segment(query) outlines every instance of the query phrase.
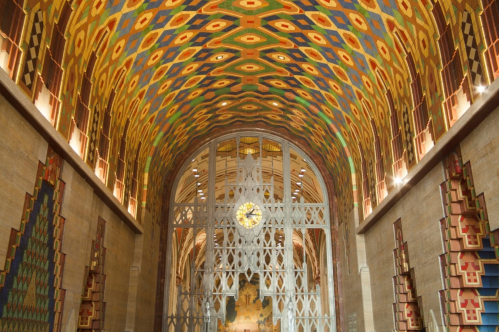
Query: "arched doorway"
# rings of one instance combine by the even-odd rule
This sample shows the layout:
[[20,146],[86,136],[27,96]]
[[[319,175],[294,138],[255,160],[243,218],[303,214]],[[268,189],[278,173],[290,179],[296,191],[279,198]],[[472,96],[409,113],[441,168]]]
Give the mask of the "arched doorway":
[[332,246],[327,192],[323,180],[314,164],[294,145],[280,138],[266,134],[246,132],[221,137],[200,148],[185,165],[175,181],[170,207],[168,234],[171,243],[168,247],[164,306],[163,331],[335,331]]

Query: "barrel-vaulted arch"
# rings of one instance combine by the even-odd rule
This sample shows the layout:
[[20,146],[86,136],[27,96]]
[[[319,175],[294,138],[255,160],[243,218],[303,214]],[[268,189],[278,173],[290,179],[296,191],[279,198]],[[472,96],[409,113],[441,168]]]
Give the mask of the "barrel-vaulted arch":
[[[283,90],[272,88],[273,95],[264,95],[257,93],[242,92],[241,97],[232,99],[224,98],[215,103],[215,108],[221,109],[217,104],[225,103],[234,105],[221,112],[228,117],[222,124],[227,125],[242,124],[241,114],[246,106],[258,104],[257,114],[268,112],[268,118],[256,119],[250,114],[251,121],[260,127],[273,128],[281,128],[294,132],[298,130],[292,125],[301,126],[300,122],[304,124],[313,116],[307,111],[314,106],[302,98],[288,94]],[[322,163],[335,168],[331,171],[342,176],[345,180],[344,187],[338,189],[343,191],[345,199],[352,203],[356,202],[357,198],[353,187],[355,183],[355,166],[346,141],[336,126],[323,111],[315,110],[323,122],[322,126],[311,124],[309,132],[311,136],[308,144],[311,149],[315,150],[318,156],[329,156]],[[163,184],[161,171],[171,163],[175,162],[169,160],[172,155],[177,155],[181,144],[177,144],[178,135],[172,135],[168,145],[164,144],[166,134],[175,131],[174,121],[168,121],[157,136],[149,154],[144,172],[145,184],[142,206],[147,206],[148,201],[156,199],[158,204],[161,197],[148,195],[149,191],[154,193],[163,188]],[[187,145],[195,145],[204,138],[211,137],[210,133],[221,127],[220,124],[215,123],[209,126],[205,126],[203,130],[191,129],[188,136],[182,135],[180,139],[187,139]],[[206,114],[205,105],[198,99],[199,105],[193,105],[192,117],[194,124],[199,114]],[[217,95],[224,96],[232,92],[227,88],[223,88]],[[277,113],[274,108],[279,108],[291,110],[291,114],[287,114],[283,111]],[[264,104],[271,105],[275,103],[273,111],[269,106],[265,111]],[[253,86],[248,89],[258,93],[258,87]],[[176,119],[181,117],[180,111],[171,117]],[[159,147],[163,142],[163,148]]]
[[[322,0],[310,1],[254,0],[216,1],[183,0],[69,1],[41,2],[34,0],[2,0],[3,9],[10,1],[27,13],[16,18],[24,22],[13,32],[2,27],[3,39],[7,35],[14,48],[25,52],[8,63],[19,63],[10,75],[42,110],[45,99],[50,100],[52,123],[69,142],[75,142],[77,137],[82,146],[79,154],[95,169],[101,158],[106,169],[97,171],[111,190],[115,189],[117,171],[125,189],[138,179],[145,195],[136,198],[155,210],[162,206],[151,200],[160,198],[162,185],[179,157],[190,145],[218,128],[239,124],[261,123],[273,128],[283,128],[309,142],[311,147],[324,161],[346,206],[353,206],[360,181],[369,185],[370,204],[375,205],[383,198],[376,189],[377,182],[387,179],[387,190],[393,185],[392,176],[395,155],[404,159],[404,167],[411,168],[425,155],[414,146],[421,126],[427,126],[429,140],[437,140],[452,124],[442,103],[446,98],[441,50],[437,42],[440,37],[432,10],[437,2],[442,8],[444,23],[450,26],[464,75],[475,76],[473,60],[482,65],[481,78],[467,84],[489,83],[492,78],[482,56],[472,59],[468,43],[470,24],[475,32],[474,47],[483,53],[490,45],[485,45],[480,17],[484,1],[431,0]],[[27,49],[40,27],[42,19],[41,42],[35,52]],[[36,68],[37,73],[28,84],[24,75],[26,68]],[[360,171],[365,163],[365,178],[355,181],[355,169]],[[477,95],[471,85],[472,93],[464,103],[473,102]],[[426,106],[421,110],[417,104],[424,99]],[[57,77],[52,77],[49,68],[56,69]],[[137,163],[140,174],[132,171]],[[377,175],[379,169],[384,170],[384,176]],[[398,132],[402,138],[394,144]],[[43,14],[35,15],[34,8]]]
[[[95,26],[106,26],[115,29],[96,63],[95,86],[91,100],[106,99],[122,71],[126,73],[116,98],[111,136],[116,140],[123,130],[126,110],[131,110],[133,133],[130,140],[132,146],[140,140],[154,141],[156,129],[166,126],[173,132],[192,136],[194,123],[198,132],[201,125],[186,119],[192,119],[197,104],[209,107],[204,131],[231,123],[227,114],[217,114],[220,95],[229,100],[240,97],[244,91],[258,91],[257,107],[268,106],[260,101],[290,94],[292,100],[300,99],[309,112],[301,131],[292,127],[292,119],[284,117],[274,119],[264,115],[247,117],[247,121],[260,121],[282,126],[279,122],[287,122],[289,128],[301,136],[309,135],[316,124],[326,129],[321,137],[336,136],[327,131],[329,121],[342,130],[345,143],[353,138],[350,132],[357,131],[366,142],[370,142],[369,124],[364,103],[369,105],[381,132],[387,133],[386,103],[375,82],[376,78],[370,71],[375,63],[384,70],[388,85],[400,87],[393,89],[397,102],[409,99],[402,54],[398,53],[390,34],[391,25],[404,31],[406,21],[393,19],[393,13],[399,8],[382,8],[375,2],[359,2],[357,6],[346,3],[317,3],[313,6],[283,2],[241,3],[210,2],[201,6],[185,1],[155,4],[144,2],[126,2],[116,5],[95,3],[91,9],[76,11],[75,16],[86,16],[87,21],[100,20]],[[189,142],[170,138],[159,141],[157,165],[167,167],[175,160],[172,154],[181,152]],[[78,44],[82,55],[92,50],[89,30],[75,28],[74,35],[75,57],[87,58],[78,54]],[[342,160],[346,155],[340,151],[335,155],[322,147],[334,145],[337,152],[345,149],[338,139],[326,139],[322,146],[312,143],[325,158]],[[340,175],[339,166],[329,162],[334,173]],[[61,115],[60,128],[68,127]],[[385,153],[386,163],[390,165],[390,153]],[[78,89],[68,89],[67,98]],[[385,148],[391,137],[384,136]],[[252,32],[246,35],[239,33],[245,29]],[[387,57],[379,57],[381,51],[386,51]],[[113,174],[113,163],[110,159],[110,174]],[[137,102],[140,106],[135,109],[130,106]],[[368,26],[369,21],[376,22],[372,28]],[[285,109],[283,113],[291,113],[291,109]],[[117,150],[111,146],[111,154]],[[238,121],[245,120],[240,114]],[[150,181],[155,184],[162,181]]]

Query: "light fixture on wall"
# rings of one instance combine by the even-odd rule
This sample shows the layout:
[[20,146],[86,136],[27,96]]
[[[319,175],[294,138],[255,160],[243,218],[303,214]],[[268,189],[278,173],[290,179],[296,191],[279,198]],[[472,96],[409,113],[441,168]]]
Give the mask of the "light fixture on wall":
[[399,185],[403,183],[403,179],[399,177],[395,177],[394,179],[394,183],[395,185]]
[[486,92],[485,91],[487,87],[482,85],[480,85],[476,87],[477,92],[480,93]]

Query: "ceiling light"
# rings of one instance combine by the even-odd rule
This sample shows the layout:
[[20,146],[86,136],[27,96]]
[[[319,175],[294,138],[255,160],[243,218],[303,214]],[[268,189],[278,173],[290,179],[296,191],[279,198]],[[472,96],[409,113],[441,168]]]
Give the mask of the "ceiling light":
[[194,160],[196,159],[192,159],[192,162],[196,161]]
[[219,60],[223,58],[223,57],[224,56],[220,55],[215,58],[218,60]]
[[299,189],[296,189],[295,192],[299,192]]
[[301,168],[301,172],[305,172],[307,170],[305,168]]
[[281,55],[276,56],[279,58],[277,59],[284,60],[285,58],[285,57]]
[[303,174],[299,174],[299,177],[303,178],[301,177],[305,176]]
[[402,179],[398,177],[395,177],[394,179],[394,183],[397,184],[402,184]]
[[201,193],[203,191],[200,189],[197,191]]
[[199,174],[196,174],[194,175],[196,179],[197,178],[199,177]]
[[481,85],[476,88],[478,92],[478,93],[482,93],[485,92],[486,88],[486,86]]
[[200,196],[204,196],[204,192],[203,194],[201,191]]
[[202,200],[206,200],[205,199],[204,195],[203,197],[201,197]]
[[200,186],[202,184],[198,182],[197,185]]
[[303,184],[300,182],[295,183],[298,185],[299,185]]
[[193,172],[197,172],[197,168],[193,168],[192,170]]
[[227,102],[224,102],[220,105],[225,106],[227,105]]
[[274,106],[278,106],[278,103],[274,102],[273,103]]

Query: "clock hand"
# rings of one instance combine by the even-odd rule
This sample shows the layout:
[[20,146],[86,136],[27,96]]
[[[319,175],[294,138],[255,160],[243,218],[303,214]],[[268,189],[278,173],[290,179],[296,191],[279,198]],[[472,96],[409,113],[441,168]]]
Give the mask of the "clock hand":
[[249,215],[253,215],[252,214],[255,209],[254,209],[248,213],[246,213],[246,217],[247,219]]

